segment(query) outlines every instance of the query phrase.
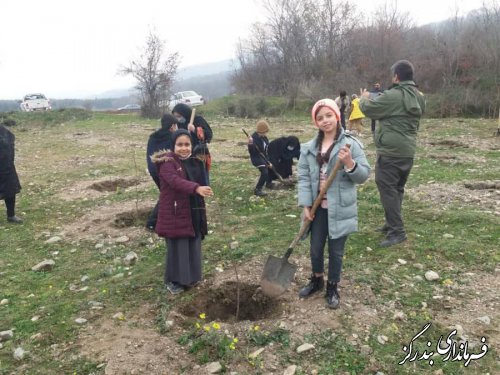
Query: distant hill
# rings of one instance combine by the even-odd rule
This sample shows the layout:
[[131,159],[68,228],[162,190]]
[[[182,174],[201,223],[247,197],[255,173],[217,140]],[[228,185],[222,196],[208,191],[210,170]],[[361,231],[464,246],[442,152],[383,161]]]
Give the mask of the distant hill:
[[227,58],[227,60],[190,66],[178,69],[176,80],[181,81],[186,80],[194,77],[201,76],[209,76],[225,72],[232,71],[234,68],[233,64],[233,60]]

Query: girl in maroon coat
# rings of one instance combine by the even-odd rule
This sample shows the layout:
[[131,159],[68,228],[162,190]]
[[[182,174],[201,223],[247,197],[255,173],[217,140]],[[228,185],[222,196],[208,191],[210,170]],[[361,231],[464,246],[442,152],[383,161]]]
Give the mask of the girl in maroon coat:
[[188,287],[194,285],[200,281],[202,276],[201,241],[207,233],[207,224],[204,197],[213,196],[212,189],[208,186],[205,169],[202,161],[192,157],[192,145],[190,135],[188,131],[182,129],[175,132],[172,136],[172,143],[174,151],[165,151],[154,154],[151,158],[158,168],[160,181],[160,193],[158,219],[155,231],[158,235],[166,238],[167,252],[164,280],[169,291],[173,294],[181,293]]

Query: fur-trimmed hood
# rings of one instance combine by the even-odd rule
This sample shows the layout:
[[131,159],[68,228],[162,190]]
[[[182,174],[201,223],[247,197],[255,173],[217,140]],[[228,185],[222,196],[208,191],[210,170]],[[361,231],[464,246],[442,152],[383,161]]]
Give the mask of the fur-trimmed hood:
[[163,163],[168,161],[172,161],[179,158],[175,155],[175,153],[170,150],[161,150],[156,152],[149,156],[151,160],[154,164],[158,164]]
[[[181,160],[173,151],[169,150],[161,150],[156,152],[151,155],[150,156],[151,161],[155,164],[160,164],[165,162],[172,161],[176,160],[180,162]],[[199,155],[190,157],[203,161],[203,159],[199,156],[204,156],[202,155]]]

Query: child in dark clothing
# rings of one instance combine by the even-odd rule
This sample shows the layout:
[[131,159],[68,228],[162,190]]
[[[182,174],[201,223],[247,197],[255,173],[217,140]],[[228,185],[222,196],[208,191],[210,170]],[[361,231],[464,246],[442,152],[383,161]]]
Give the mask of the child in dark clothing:
[[[154,153],[164,150],[172,150],[172,146],[171,135],[178,129],[177,119],[172,115],[168,114],[164,114],[161,119],[161,128],[152,133],[149,138],[147,146],[147,156],[146,154],[148,170],[153,180],[160,190],[160,181],[156,165],[152,162],[151,157]],[[158,203],[157,203],[151,213],[146,224],[146,228],[152,231],[154,231],[156,225],[158,212]]]
[[260,172],[260,177],[256,186],[254,193],[257,196],[264,196],[268,195],[262,190],[265,184],[267,188],[272,188],[272,182],[269,170],[270,165],[268,159],[267,152],[269,144],[269,141],[266,135],[269,131],[269,125],[267,121],[263,120],[259,120],[256,125],[256,131],[249,138],[248,149],[252,163]]

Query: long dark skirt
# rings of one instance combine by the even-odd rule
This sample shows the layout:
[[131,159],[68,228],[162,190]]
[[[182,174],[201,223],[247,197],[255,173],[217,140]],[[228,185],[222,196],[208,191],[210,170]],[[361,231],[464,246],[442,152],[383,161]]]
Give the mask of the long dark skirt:
[[185,286],[191,285],[201,281],[202,277],[201,241],[201,236],[194,238],[166,239],[167,248],[166,263],[164,278],[165,284],[169,282],[175,282]]

